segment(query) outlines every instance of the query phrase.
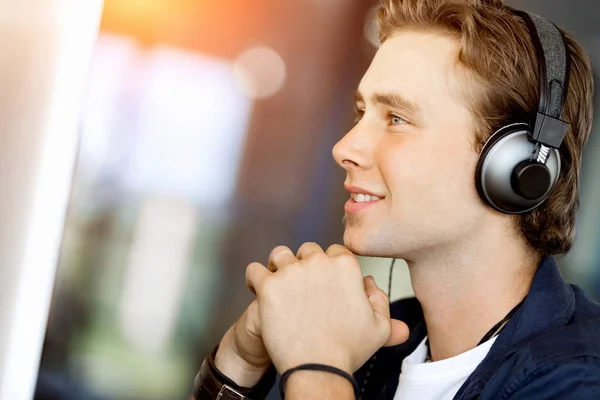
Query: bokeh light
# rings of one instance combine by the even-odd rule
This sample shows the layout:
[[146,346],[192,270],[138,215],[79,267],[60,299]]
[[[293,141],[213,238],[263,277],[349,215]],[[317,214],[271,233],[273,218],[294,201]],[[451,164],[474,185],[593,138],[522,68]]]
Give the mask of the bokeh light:
[[262,99],[270,97],[277,93],[284,85],[286,77],[286,67],[282,58],[276,51],[269,47],[263,46],[257,46],[244,51],[236,60],[234,64],[234,73],[240,89],[244,93],[249,97],[255,99]]
[[378,34],[378,30],[376,18],[378,10],[379,10],[380,6],[373,6],[369,11],[365,17],[364,30],[363,29],[365,39],[372,45],[377,48],[380,46],[380,42]]

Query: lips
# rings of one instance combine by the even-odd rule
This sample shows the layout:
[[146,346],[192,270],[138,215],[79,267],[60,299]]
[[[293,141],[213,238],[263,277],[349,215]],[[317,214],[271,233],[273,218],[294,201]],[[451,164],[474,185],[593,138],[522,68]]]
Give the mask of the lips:
[[385,195],[366,189],[362,187],[351,185],[345,185],[345,189],[352,195],[356,195],[361,194],[366,195],[373,196],[381,200],[385,197]]
[[369,190],[356,186],[346,186],[346,190],[350,192],[350,199],[346,203],[344,207],[345,212],[353,214],[360,212],[369,208],[375,205],[385,198],[385,196]]

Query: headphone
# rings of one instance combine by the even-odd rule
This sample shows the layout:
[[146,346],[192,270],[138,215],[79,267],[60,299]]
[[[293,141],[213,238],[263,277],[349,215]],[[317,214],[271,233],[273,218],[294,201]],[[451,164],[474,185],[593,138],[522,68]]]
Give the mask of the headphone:
[[540,88],[539,105],[530,122],[514,123],[503,127],[494,133],[485,144],[478,159],[476,171],[476,187],[481,198],[495,210],[508,214],[520,214],[528,212],[540,206],[546,199],[556,183],[561,169],[561,159],[559,150],[570,124],[561,119],[568,90],[570,56],[562,32],[551,22],[536,15],[506,7],[524,20],[529,30],[539,61]]

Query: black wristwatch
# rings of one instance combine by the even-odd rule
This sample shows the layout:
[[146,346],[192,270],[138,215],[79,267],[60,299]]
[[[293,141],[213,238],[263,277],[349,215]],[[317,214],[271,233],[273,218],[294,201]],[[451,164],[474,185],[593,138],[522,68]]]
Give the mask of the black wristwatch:
[[276,371],[272,365],[258,383],[258,384],[251,388],[241,387],[223,374],[217,369],[214,363],[214,357],[218,349],[218,345],[206,358],[203,362],[194,382],[194,399],[199,400],[264,400],[273,386],[276,378]]

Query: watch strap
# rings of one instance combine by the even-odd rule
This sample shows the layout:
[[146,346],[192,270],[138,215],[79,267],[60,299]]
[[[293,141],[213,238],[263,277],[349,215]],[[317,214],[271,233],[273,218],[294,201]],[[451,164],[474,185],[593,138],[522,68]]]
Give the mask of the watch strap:
[[240,400],[244,399],[253,400],[264,400],[272,388],[276,378],[276,371],[273,365],[271,366],[256,385],[250,388],[240,386],[219,371],[216,367],[214,362],[214,358],[218,349],[218,345],[205,359],[195,379],[194,386],[194,396],[196,400]]

